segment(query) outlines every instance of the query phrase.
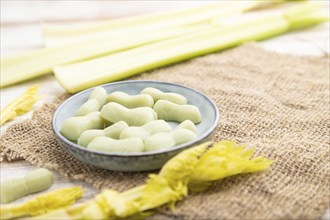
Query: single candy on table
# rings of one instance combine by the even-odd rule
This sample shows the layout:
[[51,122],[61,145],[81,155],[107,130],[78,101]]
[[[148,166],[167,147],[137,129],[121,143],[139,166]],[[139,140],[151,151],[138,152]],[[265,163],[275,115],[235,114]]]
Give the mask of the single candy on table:
[[8,203],[23,197],[30,194],[48,189],[53,183],[53,174],[48,170],[43,168],[39,168],[28,173],[24,176],[22,176],[10,179],[4,180],[0,183],[0,188],[1,196],[0,194],[1,203]]

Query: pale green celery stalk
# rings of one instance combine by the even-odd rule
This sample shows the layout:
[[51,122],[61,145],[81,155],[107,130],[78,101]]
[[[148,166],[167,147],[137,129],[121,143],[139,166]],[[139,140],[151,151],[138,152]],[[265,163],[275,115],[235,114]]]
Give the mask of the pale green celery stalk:
[[[128,29],[126,28],[123,32],[115,34],[111,32],[96,33],[83,41],[79,37],[74,39],[74,43],[46,49],[42,49],[9,58],[1,59],[1,79],[0,87],[3,87],[45,74],[50,73],[53,66],[70,63],[83,60],[88,59],[109,53],[117,52],[150,43],[170,38],[181,35],[188,34],[195,31],[203,31],[200,27],[201,24],[197,24],[183,27],[184,26],[177,27],[175,26],[164,29],[153,30],[152,27],[155,27],[159,24],[153,20],[153,26],[143,26],[144,30]],[[238,7],[233,7],[227,12],[226,16],[232,16],[229,12],[239,12],[250,7],[258,3],[252,2],[245,3]],[[202,17],[203,19],[210,18],[211,14],[206,9],[198,18]],[[191,17],[181,17],[181,22],[186,23],[192,22]],[[174,23],[173,18],[169,17],[169,22],[165,19],[163,23],[172,25]],[[212,12],[212,8],[208,10]],[[144,34],[136,34],[141,32]],[[219,12],[219,7],[216,11]]]
[[292,18],[290,21],[290,28],[291,30],[300,29],[318,24],[322,22],[329,22],[330,20],[328,13],[324,12],[317,13],[313,12],[309,13],[308,13],[301,15],[299,19],[297,18]]
[[53,46],[75,42],[82,40],[88,39],[98,33],[102,34],[104,32],[111,32],[118,37],[132,33],[138,33],[144,31],[154,31],[166,28],[197,23],[207,20],[214,16],[222,16],[224,19],[241,13],[259,6],[263,2],[253,1],[244,1],[237,4],[237,2],[222,2],[194,8],[167,12],[160,12],[151,14],[136,16],[120,19],[116,19],[112,21],[104,22],[97,24],[93,24],[74,26],[71,25],[67,27],[63,26],[49,26],[45,25],[43,29],[44,30],[45,44],[48,46]]
[[[180,37],[164,41],[112,55],[93,60],[56,67],[54,68],[54,72],[58,80],[67,91],[71,93],[77,92],[90,87],[105,83],[123,79],[142,72],[202,55],[222,50],[231,47],[236,46],[249,41],[260,40],[278,35],[288,31],[292,28],[296,28],[299,23],[301,28],[324,21],[325,17],[319,17],[318,12],[315,12],[292,17],[283,16],[282,14],[268,15],[264,15],[256,20],[238,21],[232,24],[228,23],[229,27],[214,28],[203,32]],[[304,23],[299,22],[304,21]]]
[[318,24],[322,22],[329,22],[330,18],[329,17],[329,11],[322,10],[318,10],[322,6],[317,2],[304,2],[306,3],[301,3],[301,7],[295,7],[291,9],[289,9],[284,13],[284,17],[290,21],[290,29],[292,30],[299,29],[311,26]]
[[[243,43],[256,40],[260,40],[281,34],[290,30],[292,20],[305,19],[300,15],[296,17],[286,17],[280,12],[279,14],[267,14],[252,20],[246,19],[243,17],[239,20],[232,23],[227,23],[228,26],[219,28],[210,28],[210,30],[185,36],[175,38],[112,55],[103,57],[96,59],[78,63],[55,67],[54,72],[61,85],[70,93],[74,93],[93,86],[126,78],[142,72],[202,55],[239,45]],[[300,5],[296,7],[307,7]]]
[[145,189],[145,185],[140,185],[142,186],[138,186],[128,190],[121,193],[126,199],[130,200],[134,200],[142,196],[143,194],[143,190]]
[[194,32],[204,28],[199,25],[194,26],[186,27],[175,27],[171,29],[161,30],[154,32],[146,32],[142,34],[133,34],[120,38],[113,39],[107,35],[99,36],[95,38],[82,42],[50,48],[36,50],[32,52],[1,59],[1,70],[0,74],[1,78],[0,87],[6,86],[39,76],[46,74],[51,73],[53,66],[84,60],[102,55],[121,51],[146,44]]

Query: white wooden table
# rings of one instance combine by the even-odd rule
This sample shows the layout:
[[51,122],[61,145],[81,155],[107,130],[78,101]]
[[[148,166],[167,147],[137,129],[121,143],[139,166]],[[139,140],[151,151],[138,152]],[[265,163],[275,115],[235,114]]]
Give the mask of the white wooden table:
[[[40,21],[45,21],[55,23],[66,21],[80,21],[110,18],[162,10],[187,7],[198,5],[204,3],[196,1],[192,2],[188,1],[126,1],[122,2],[118,1],[66,1],[57,3],[52,1],[1,1],[1,57],[35,49],[43,46]],[[325,23],[318,26],[305,30],[290,33],[258,43],[263,47],[269,50],[281,53],[288,53],[301,55],[320,56],[329,55],[329,23]],[[64,91],[52,75],[49,75],[1,89],[1,109],[10,101],[21,94],[30,86],[36,84],[40,85],[39,93],[45,95],[43,99],[37,102],[34,109],[51,100],[56,96]],[[18,161],[9,163],[5,162],[1,163],[0,172],[0,179],[4,179],[24,174],[36,167],[24,161]],[[55,173],[55,183],[49,190],[61,187],[76,185],[82,185],[87,191],[82,200],[92,198],[97,191],[88,184],[80,181],[73,181],[65,178]],[[1,133],[3,133],[9,125],[17,121],[31,117],[31,113],[21,116],[1,127]],[[329,210],[324,214],[323,219],[330,219],[330,213]],[[32,195],[18,201],[19,202],[23,201],[32,197]]]

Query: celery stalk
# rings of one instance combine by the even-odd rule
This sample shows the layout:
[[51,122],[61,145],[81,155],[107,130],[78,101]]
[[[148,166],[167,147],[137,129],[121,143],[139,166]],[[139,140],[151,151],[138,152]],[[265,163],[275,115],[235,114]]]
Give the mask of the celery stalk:
[[[75,34],[74,43],[50,48],[37,50],[32,52],[12,57],[1,59],[1,79],[0,87],[3,87],[51,72],[53,66],[79,61],[95,57],[109,53],[117,52],[150,43],[197,31],[203,31],[200,27],[204,24],[197,24],[183,27],[183,26],[178,27],[177,24],[190,24],[205,19],[209,19],[220,11],[225,12],[228,8],[228,11],[221,16],[232,16],[231,13],[240,12],[245,9],[247,9],[259,4],[254,1],[248,2],[240,5],[227,3],[230,7],[223,9],[218,6],[214,9],[210,6],[206,7],[202,7],[202,13],[199,8],[189,12],[195,12],[191,14],[187,13],[179,14],[180,20],[175,20],[176,17],[169,17],[163,16],[161,22],[151,20],[150,22],[136,29],[125,28],[121,29],[117,27],[115,34],[111,29],[105,32],[99,33],[94,33],[85,38],[79,38]],[[80,29],[72,32],[76,34],[81,34]],[[157,31],[152,30],[156,27],[158,27]],[[165,29],[160,29],[163,27],[169,27]],[[135,34],[142,32],[144,34]],[[117,21],[117,25],[121,23]],[[196,18],[192,17],[193,14]]]
[[53,66],[84,60],[106,54],[120,51],[158,41],[194,32],[204,28],[199,25],[187,27],[177,27],[165,30],[160,30],[156,32],[146,32],[140,35],[128,35],[120,39],[113,39],[107,35],[101,36],[82,42],[50,48],[41,49],[31,52],[7,58],[1,59],[1,79],[0,86],[2,87],[6,86],[49,73],[51,73]]
[[158,174],[151,174],[144,185],[141,185],[121,193],[110,189],[103,190],[100,194],[96,195],[94,199],[78,206],[69,207],[59,210],[52,211],[33,219],[112,219],[136,219],[137,216],[145,216],[146,211],[152,211],[166,204],[173,208],[176,202],[181,200],[188,196],[189,184],[194,183],[200,190],[200,186],[228,177],[242,173],[251,173],[267,169],[274,162],[264,157],[253,157],[254,151],[253,149],[246,150],[246,146],[238,146],[235,142],[229,141],[222,141],[216,143],[206,142],[182,152],[174,157],[166,163]]
[[292,14],[284,14],[284,15],[290,22],[290,29],[292,30],[304,28],[318,24],[322,22],[329,22],[330,20],[328,13],[324,11],[309,11],[311,12],[306,12],[302,14],[299,14],[299,16],[292,16]]
[[130,33],[137,33],[147,31],[156,31],[167,28],[198,23],[220,15],[224,18],[239,14],[243,12],[251,9],[263,3],[253,0],[255,1],[245,1],[238,4],[235,2],[223,2],[210,4],[194,8],[167,12],[159,12],[151,14],[135,16],[121,19],[112,20],[96,24],[78,25],[70,25],[67,27],[63,26],[45,25],[43,29],[45,38],[45,44],[48,46],[53,46],[75,42],[88,39],[92,37],[96,34],[101,34],[109,32],[118,37],[126,35]]
[[201,32],[164,41],[112,55],[103,57],[96,59],[78,63],[55,67],[54,70],[55,75],[64,88],[69,92],[73,93],[103,83],[110,82],[126,78],[141,72],[184,60],[201,55],[207,54],[241,44],[242,43],[253,40],[260,40],[283,33],[289,30],[289,24],[285,18],[281,15],[266,15],[256,20],[239,22],[231,24],[226,27],[216,28],[211,28],[207,31]]
[[83,195],[83,189],[78,186],[72,187],[62,188],[48,192],[47,192],[27,201],[20,204],[0,205],[0,219],[10,219],[25,216],[34,216],[39,215],[50,212],[50,211],[66,207],[72,204],[79,198]]
[[[286,16],[285,13],[271,14],[266,14],[251,20],[243,17],[222,27],[211,27],[203,32],[190,34],[189,36],[182,36],[126,51],[116,54],[82,62],[54,67],[54,72],[56,77],[64,88],[70,93],[74,93],[93,86],[126,78],[142,72],[184,60],[229,48],[247,42],[257,40],[261,40],[284,33],[299,26],[293,24],[300,24],[300,28],[306,27],[324,21],[324,17],[320,18],[317,11],[306,14],[300,14],[293,16]],[[309,7],[304,4],[296,7]]]
[[0,110],[0,126],[20,115],[24,114],[30,111],[37,100],[41,98],[42,97],[37,95],[37,94],[39,86],[38,85],[34,85],[34,86],[29,87],[27,91],[19,97],[16,98],[9,103],[4,108]]

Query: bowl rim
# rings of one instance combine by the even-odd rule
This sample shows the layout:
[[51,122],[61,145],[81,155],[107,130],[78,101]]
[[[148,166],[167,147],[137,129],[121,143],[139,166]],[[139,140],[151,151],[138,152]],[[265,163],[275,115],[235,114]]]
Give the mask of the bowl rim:
[[[125,81],[115,82],[103,84],[96,86],[90,88],[79,92],[73,95],[60,104],[56,109],[52,117],[51,124],[53,132],[59,140],[72,148],[76,148],[80,150],[84,151],[88,153],[92,153],[104,156],[127,157],[136,157],[157,155],[166,153],[182,149],[184,149],[195,143],[198,144],[204,139],[211,135],[218,125],[220,118],[220,114],[218,109],[216,105],[213,100],[203,93],[197,90],[180,84],[162,81],[152,80],[127,80]],[[213,109],[215,114],[215,118],[211,127],[205,132],[194,140],[186,143],[184,143],[168,149],[147,152],[137,153],[129,153],[131,154],[108,152],[104,152],[93,150],[88,149],[77,144],[69,140],[62,135],[56,128],[55,123],[57,116],[62,108],[71,100],[80,95],[84,93],[87,93],[97,87],[105,87],[113,85],[122,84],[133,84],[138,82],[141,83],[150,83],[165,84],[173,86],[181,87],[182,88],[187,89],[204,97],[211,105]]]

